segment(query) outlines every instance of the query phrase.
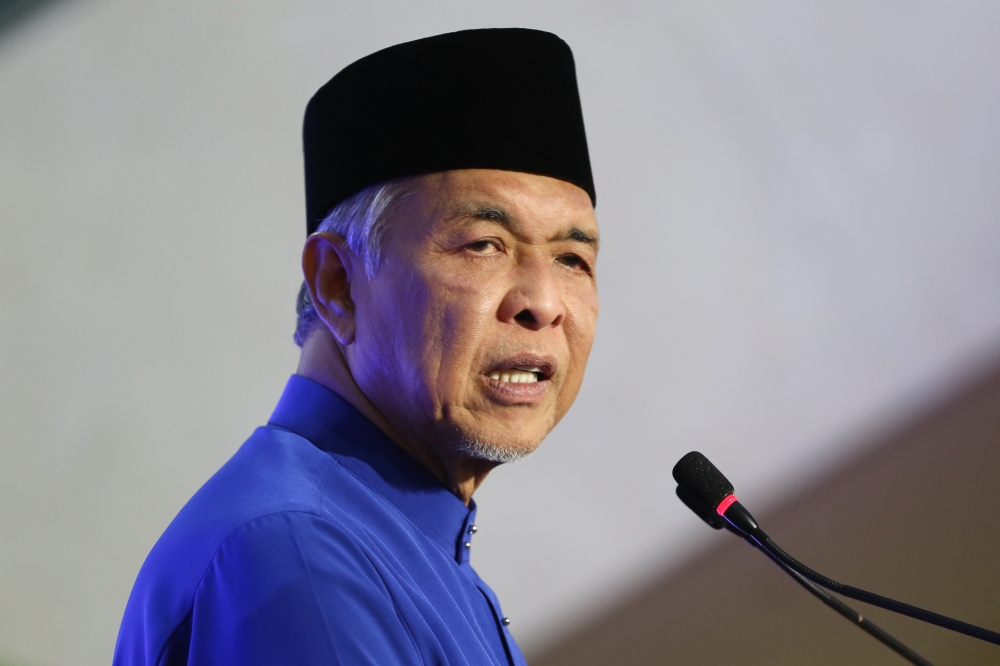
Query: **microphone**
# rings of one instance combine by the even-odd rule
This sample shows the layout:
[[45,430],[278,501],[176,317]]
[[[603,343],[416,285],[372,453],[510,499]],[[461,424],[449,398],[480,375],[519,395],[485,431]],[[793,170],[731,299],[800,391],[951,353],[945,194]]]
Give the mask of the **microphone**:
[[[701,453],[693,451],[683,456],[673,469],[672,474],[678,485],[677,492],[682,501],[704,520],[717,529],[730,526],[740,535],[753,537],[754,534],[766,538],[754,519],[741,505],[734,494],[735,490],[731,482]],[[717,527],[714,517],[710,518],[711,514],[715,514],[723,519]]]
[[[739,535],[766,554],[801,584],[806,581],[847,597],[989,642],[1000,645],[1000,633],[995,632],[835,581],[816,572],[795,559],[778,546],[762,529],[750,513],[736,498],[733,485],[703,454],[693,450],[681,458],[673,469],[672,475],[678,484],[677,496],[695,513],[715,529],[725,528]],[[860,621],[858,625],[867,630]],[[836,608],[843,615],[842,609]]]

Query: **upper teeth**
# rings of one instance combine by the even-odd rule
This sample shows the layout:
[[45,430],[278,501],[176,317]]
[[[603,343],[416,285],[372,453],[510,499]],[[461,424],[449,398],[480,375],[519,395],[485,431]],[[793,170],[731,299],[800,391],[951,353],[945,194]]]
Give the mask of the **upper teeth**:
[[503,382],[524,383],[533,383],[538,381],[540,371],[537,367],[524,370],[516,369],[489,372],[488,376],[492,379]]

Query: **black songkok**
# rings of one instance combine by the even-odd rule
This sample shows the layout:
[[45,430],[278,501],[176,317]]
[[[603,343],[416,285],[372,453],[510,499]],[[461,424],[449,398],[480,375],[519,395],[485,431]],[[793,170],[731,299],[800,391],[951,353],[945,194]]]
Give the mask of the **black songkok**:
[[470,30],[440,35],[392,46],[365,57],[344,68],[315,94],[307,106],[303,128],[308,233],[312,233],[334,206],[364,188],[399,177],[459,169],[478,168],[518,171],[557,178],[578,185],[596,202],[572,53],[567,43],[549,32],[515,28]]

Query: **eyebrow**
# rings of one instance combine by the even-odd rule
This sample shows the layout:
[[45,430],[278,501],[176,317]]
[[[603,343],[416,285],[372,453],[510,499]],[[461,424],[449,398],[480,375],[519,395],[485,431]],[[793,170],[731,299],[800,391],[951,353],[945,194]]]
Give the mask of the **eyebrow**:
[[462,206],[456,212],[455,218],[464,218],[467,220],[488,221],[496,223],[505,228],[513,233],[520,231],[520,226],[515,218],[505,211],[494,206],[483,204],[470,203]]
[[599,245],[599,238],[577,227],[572,227],[564,233],[558,235],[554,240],[568,240],[586,244],[596,249]]
[[[469,221],[476,220],[493,222],[503,227],[512,233],[520,232],[520,226],[517,220],[505,210],[491,205],[471,203],[461,207],[456,211],[455,218],[464,218]],[[567,240],[582,243],[592,247],[596,250],[599,245],[599,237],[575,226],[573,226],[549,240],[560,241]]]

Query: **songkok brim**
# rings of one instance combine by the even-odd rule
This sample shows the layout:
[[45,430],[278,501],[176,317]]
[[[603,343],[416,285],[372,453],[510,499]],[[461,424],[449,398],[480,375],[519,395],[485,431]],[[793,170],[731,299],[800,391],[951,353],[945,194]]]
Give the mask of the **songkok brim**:
[[315,94],[306,108],[303,132],[308,230],[310,234],[338,203],[367,187],[401,177],[460,169],[498,169],[550,176],[579,186],[596,202],[573,56],[569,46],[556,35],[542,31],[515,28],[469,30],[430,37],[390,47],[360,59],[343,69]]

